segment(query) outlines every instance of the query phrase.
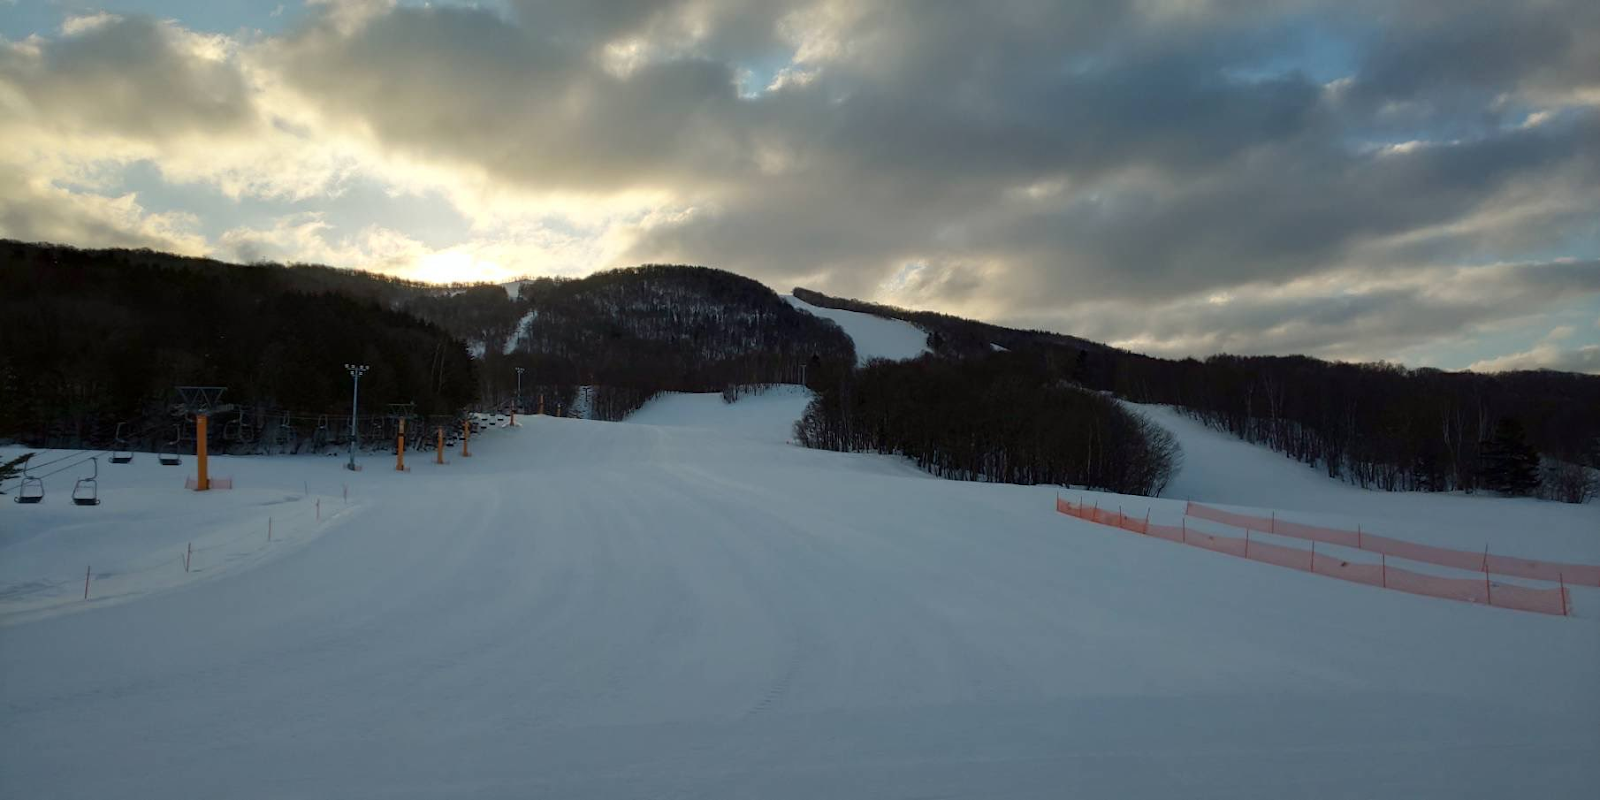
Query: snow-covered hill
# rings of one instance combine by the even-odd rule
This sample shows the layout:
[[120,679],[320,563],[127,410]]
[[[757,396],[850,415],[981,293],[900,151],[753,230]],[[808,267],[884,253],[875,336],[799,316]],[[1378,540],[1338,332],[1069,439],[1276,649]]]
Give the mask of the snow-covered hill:
[[1577,505],[1528,499],[1507,499],[1488,494],[1470,495],[1366,490],[1327,476],[1324,472],[1210,427],[1172,407],[1126,404],[1174,433],[1184,451],[1184,465],[1163,496],[1226,505],[1234,509],[1293,512],[1295,520],[1351,529],[1363,524],[1367,530],[1461,550],[1477,551],[1489,545],[1493,552],[1600,564],[1600,504]]
[[[663,397],[624,425],[534,416],[472,440],[473,458],[413,458],[407,474],[372,456],[361,473],[344,472],[335,458],[218,459],[240,489],[196,495],[177,488],[183,472],[144,459],[102,473],[104,506],[62,505],[71,480],[50,479],[46,504],[0,508],[0,795],[19,797],[678,797],[743,798],[1020,797],[1424,798],[1585,796],[1600,778],[1600,589],[1575,590],[1576,618],[1550,617],[1388,592],[1139,537],[1054,513],[1054,488],[936,481],[890,457],[805,451],[770,434],[803,398],[779,393],[726,405],[717,396]],[[48,586],[80,579],[87,560],[145,559],[176,571],[177,543],[210,524],[252,525],[305,498],[341,508],[348,483],[352,509],[274,554],[239,551],[224,573],[172,573],[124,602],[76,599]],[[1434,497],[1521,519],[1528,547],[1559,549],[1576,536],[1522,503]],[[1263,482],[1259,492],[1195,500],[1311,503],[1310,483],[1276,494]],[[1183,502],[1089,494],[1100,503],[1169,514]],[[40,590],[62,598],[48,617],[15,612]],[[1289,469],[1254,473],[1240,461],[1232,476],[1265,482]],[[1359,518],[1364,496],[1349,495],[1337,513]]]
[[809,304],[791,295],[784,295],[783,299],[794,307],[836,322],[854,341],[858,362],[863,364],[874,358],[901,360],[915,358],[927,351],[927,334],[915,326],[899,320],[888,319],[863,313],[822,307]]

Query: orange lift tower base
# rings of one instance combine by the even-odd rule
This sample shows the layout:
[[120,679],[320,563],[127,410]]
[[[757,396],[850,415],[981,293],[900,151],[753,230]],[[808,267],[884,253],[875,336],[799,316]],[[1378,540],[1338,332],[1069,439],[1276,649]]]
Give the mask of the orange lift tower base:
[[209,490],[208,457],[208,414],[201,413],[196,416],[196,442],[197,474],[196,491],[204,491]]
[[176,387],[187,413],[194,414],[196,426],[196,443],[197,475],[195,483],[195,491],[205,491],[210,489],[208,455],[208,416],[212,413],[219,413],[232,410],[232,406],[219,405],[218,402],[226,387],[212,386],[180,386]]
[[469,447],[471,424],[470,418],[463,422],[463,438],[462,457],[470,457]]

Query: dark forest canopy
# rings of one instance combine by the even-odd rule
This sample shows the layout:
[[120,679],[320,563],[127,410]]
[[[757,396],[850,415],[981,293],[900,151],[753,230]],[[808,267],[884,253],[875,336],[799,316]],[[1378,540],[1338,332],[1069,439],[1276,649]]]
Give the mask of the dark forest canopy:
[[[356,360],[372,367],[363,381],[362,413],[378,413],[387,403],[414,402],[421,414],[454,414],[474,400],[474,366],[462,344],[434,325],[380,303],[373,293],[331,291],[323,279],[339,283],[332,270],[293,270],[264,266],[235,266],[140,251],[95,251],[4,242],[0,251],[0,434],[51,447],[108,442],[120,421],[139,432],[170,419],[175,385],[227,385],[225,401],[312,415],[349,411],[350,379],[342,364]],[[148,445],[157,433],[140,438]],[[392,284],[377,278],[371,285]]]
[[959,361],[930,355],[904,362],[876,360],[828,387],[809,407],[796,429],[801,444],[822,449],[892,453],[912,458],[919,467],[947,478],[1029,484],[1079,485],[1129,494],[1158,495],[1181,463],[1181,450],[1168,432],[1105,395],[1070,384],[1050,362],[1036,353],[991,353]]

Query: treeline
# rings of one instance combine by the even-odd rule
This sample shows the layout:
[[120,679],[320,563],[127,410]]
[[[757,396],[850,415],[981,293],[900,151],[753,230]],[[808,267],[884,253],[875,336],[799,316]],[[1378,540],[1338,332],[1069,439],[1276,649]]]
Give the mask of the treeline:
[[935,475],[952,479],[1017,483],[1080,485],[1128,494],[1157,495],[1181,464],[1181,451],[1169,433],[1106,396],[1069,384],[1057,368],[1039,354],[1012,352],[956,360],[928,356],[905,362],[874,361],[822,390],[796,426],[797,439],[806,446],[839,451],[864,451],[904,455]]
[[[342,364],[361,361],[372,368],[362,380],[361,413],[380,415],[389,403],[413,402],[421,415],[456,415],[475,400],[475,368],[463,345],[438,327],[379,302],[330,291],[307,291],[303,276],[330,277],[318,271],[235,265],[131,250],[80,250],[68,247],[0,241],[0,435],[39,447],[109,446],[119,421],[130,431],[144,431],[143,445],[170,439],[175,385],[227,385],[225,400],[251,407],[256,417],[236,420],[236,427],[261,429],[271,423],[261,409],[305,415],[349,415],[351,379]],[[371,285],[393,285],[403,293],[421,289],[377,278]]]
[[[1108,382],[1107,388],[1134,400],[1179,405],[1210,425],[1271,448],[1360,486],[1393,491],[1474,491],[1486,489],[1509,494],[1532,494],[1581,503],[1594,493],[1587,468],[1600,468],[1600,377],[1544,370],[1486,374],[1405,368],[1388,364],[1331,363],[1305,357],[1221,357],[1173,362],[1140,357],[1098,366],[1090,355],[1088,373]],[[1533,452],[1538,478],[1532,482],[1503,480],[1499,463],[1507,449]]]
[[[1302,356],[1270,357],[1213,356],[1202,361],[1159,359],[1057,334],[1015,330],[943,315],[856,302],[796,288],[796,296],[816,305],[870,313],[912,322],[927,330],[933,351],[957,358],[985,357],[995,344],[1017,353],[1035,353],[1074,384],[1140,402],[1179,406],[1209,425],[1326,470],[1328,475],[1363,487],[1395,491],[1492,491],[1582,502],[1596,495],[1595,471],[1600,469],[1600,377],[1543,370],[1486,374],[1405,368],[1389,364],[1335,363]],[[1515,453],[1516,468],[1507,468],[1507,453]],[[1506,476],[1532,470],[1531,480]]]
[[581,279],[539,279],[522,284],[506,347],[495,340],[485,343],[482,396],[505,403],[516,393],[515,367],[524,367],[523,407],[532,407],[543,394],[548,412],[556,402],[570,410],[578,386],[593,387],[585,398],[591,418],[620,419],[659,391],[711,392],[733,384],[828,382],[847,371],[855,360],[853,341],[831,322],[793,308],[763,284],[725,271],[690,266],[650,265],[598,273]]

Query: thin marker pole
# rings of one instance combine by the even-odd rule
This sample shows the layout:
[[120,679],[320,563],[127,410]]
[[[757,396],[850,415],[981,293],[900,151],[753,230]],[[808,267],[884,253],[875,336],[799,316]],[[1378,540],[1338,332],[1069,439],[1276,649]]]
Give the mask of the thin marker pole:
[[1567,593],[1564,583],[1564,573],[1558,573],[1559,588],[1562,612],[1562,616],[1568,616]]
[[89,590],[92,567],[90,564],[86,569],[83,599],[86,601],[89,596]]

